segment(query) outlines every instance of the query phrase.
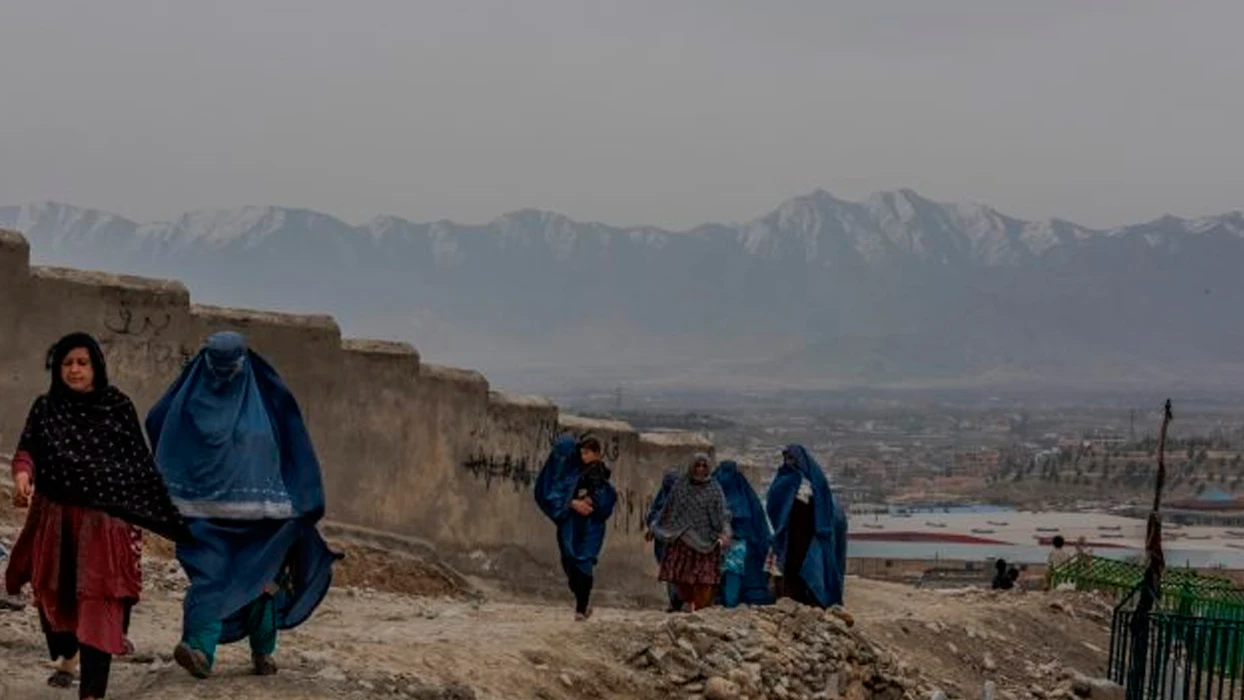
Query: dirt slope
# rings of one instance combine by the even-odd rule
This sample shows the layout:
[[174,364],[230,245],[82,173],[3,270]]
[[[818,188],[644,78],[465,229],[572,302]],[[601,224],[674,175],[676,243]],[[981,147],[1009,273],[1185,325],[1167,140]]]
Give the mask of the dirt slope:
[[[179,635],[183,576],[160,546],[148,551],[146,598],[135,611],[132,633],[139,653],[115,664],[110,697],[155,700],[270,698],[277,700],[345,698],[418,698],[422,700],[619,698],[641,700],[691,696],[722,689],[706,685],[715,667],[735,666],[727,675],[744,684],[750,672],[757,684],[750,697],[775,697],[774,682],[790,697],[836,697],[826,684],[795,679],[838,677],[841,663],[843,697],[919,698],[941,688],[951,697],[978,698],[985,679],[995,680],[1002,699],[1067,696],[1070,669],[1100,677],[1106,661],[1108,605],[1103,601],[1083,595],[921,591],[897,584],[849,579],[847,608],[855,626],[848,629],[839,617],[795,610],[717,611],[673,618],[655,610],[604,608],[589,623],[574,623],[569,602],[519,601],[480,596],[440,563],[353,538],[334,540],[351,555],[337,576],[339,584],[309,623],[282,637],[278,659],[283,671],[271,679],[250,676],[246,645],[223,649],[217,678],[196,682],[170,663],[169,654]],[[0,612],[0,699],[72,698],[76,693],[45,688],[44,650],[35,612]],[[11,544],[19,515],[0,505],[0,540]],[[667,647],[700,663],[701,672],[671,671]],[[728,642],[699,643],[715,635]],[[790,685],[773,674],[792,674]],[[859,681],[847,689],[847,676]],[[0,487],[0,504],[9,498]]]

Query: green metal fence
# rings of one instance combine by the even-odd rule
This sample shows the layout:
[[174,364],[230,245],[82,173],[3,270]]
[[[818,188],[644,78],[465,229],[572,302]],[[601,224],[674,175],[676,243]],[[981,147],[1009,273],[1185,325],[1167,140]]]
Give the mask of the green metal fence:
[[1110,679],[1126,686],[1128,700],[1152,700],[1174,698],[1185,700],[1244,700],[1244,613],[1237,603],[1240,591],[1233,591],[1231,597],[1224,597],[1222,589],[1198,588],[1184,580],[1173,587],[1163,586],[1163,595],[1153,611],[1139,619],[1135,609],[1139,586],[1130,591],[1115,609],[1112,622],[1108,669]]
[[[1199,573],[1195,570],[1171,568],[1163,576],[1161,608],[1166,611],[1203,616],[1222,617],[1233,619],[1244,616],[1244,590],[1240,590],[1233,581],[1227,578]],[[1122,598],[1138,588],[1144,572],[1143,566],[1132,562],[1114,560],[1086,554],[1078,554],[1049,573],[1052,587],[1071,582],[1078,591],[1100,591]]]

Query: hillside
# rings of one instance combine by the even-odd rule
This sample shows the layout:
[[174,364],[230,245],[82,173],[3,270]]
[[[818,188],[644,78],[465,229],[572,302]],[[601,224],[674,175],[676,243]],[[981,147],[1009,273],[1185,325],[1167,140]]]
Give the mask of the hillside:
[[475,225],[381,217],[357,226],[311,210],[261,206],[194,211],[163,223],[140,223],[97,211],[56,204],[0,207],[0,225],[27,233],[35,261],[183,279],[203,302],[335,313],[350,332],[411,339],[429,359],[479,367],[506,385],[530,389],[592,377],[597,385],[620,381],[747,387],[940,386],[1044,386],[1112,388],[1146,383],[1217,388],[1244,386],[1239,309],[1244,307],[1244,213],[1192,219],[1170,217],[1104,231],[1063,221],[1025,222],[985,206],[932,202],[907,189],[849,202],[820,191],[798,197],[747,223],[707,225],[681,232],[578,222],[552,212],[523,210]]

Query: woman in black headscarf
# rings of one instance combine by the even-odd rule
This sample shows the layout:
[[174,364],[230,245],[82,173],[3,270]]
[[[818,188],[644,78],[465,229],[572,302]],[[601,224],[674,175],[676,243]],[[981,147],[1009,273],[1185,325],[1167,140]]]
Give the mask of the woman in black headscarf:
[[48,683],[65,688],[72,682],[71,659],[80,655],[81,675],[79,698],[101,699],[106,693],[112,656],[126,652],[125,630],[129,607],[138,599],[141,588],[140,542],[136,528],[142,527],[174,540],[186,538],[187,530],[153,464],[135,408],[127,396],[109,384],[103,354],[97,342],[87,334],[75,333],[62,338],[48,353],[46,366],[51,375],[50,390],[31,407],[13,462],[16,501],[31,507],[6,571],[6,590],[13,596],[30,583],[52,658],[64,661]]

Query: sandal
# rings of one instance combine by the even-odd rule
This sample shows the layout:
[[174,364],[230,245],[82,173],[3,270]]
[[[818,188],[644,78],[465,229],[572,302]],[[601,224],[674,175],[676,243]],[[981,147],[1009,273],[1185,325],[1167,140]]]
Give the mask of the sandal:
[[174,661],[194,677],[201,680],[209,677],[211,673],[210,663],[203,652],[193,649],[184,643],[180,643],[174,650]]
[[63,670],[56,670],[47,680],[47,685],[53,688],[64,689],[72,687],[76,679],[73,673]]
[[264,654],[253,654],[253,662],[255,674],[259,676],[269,676],[277,674],[278,668],[272,656]]

